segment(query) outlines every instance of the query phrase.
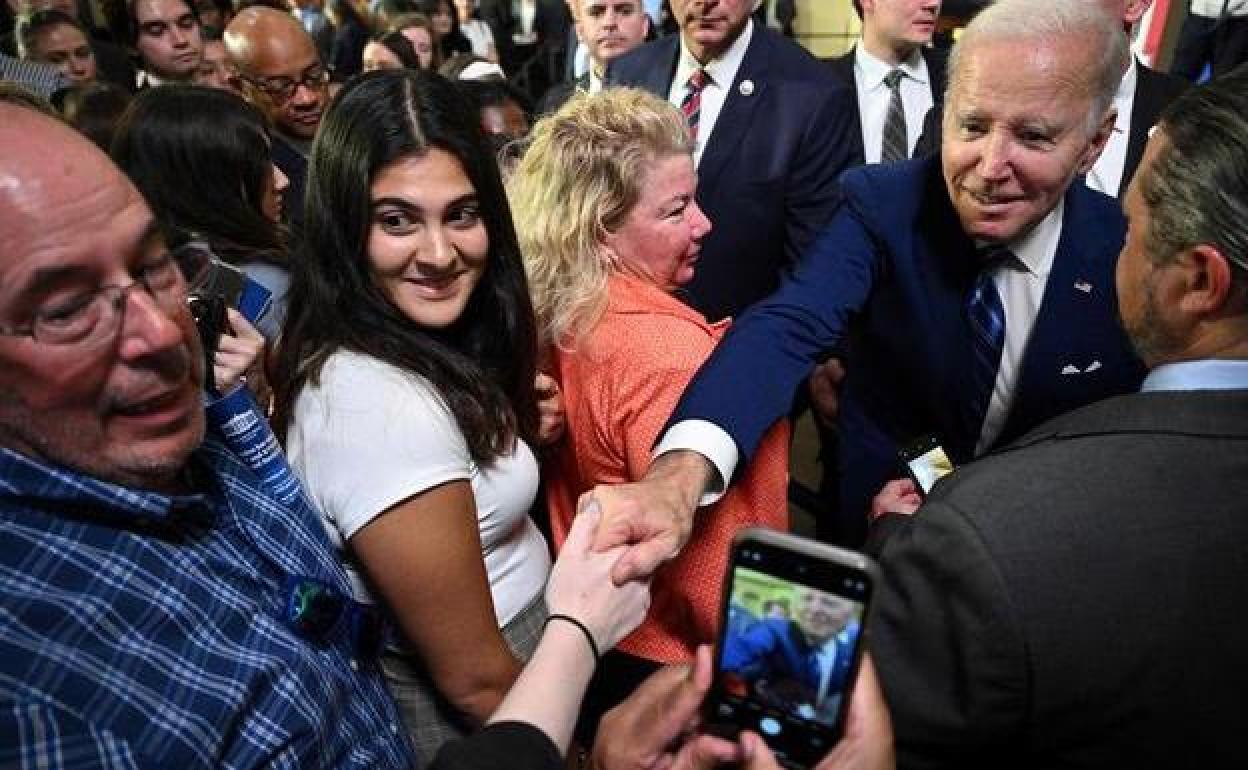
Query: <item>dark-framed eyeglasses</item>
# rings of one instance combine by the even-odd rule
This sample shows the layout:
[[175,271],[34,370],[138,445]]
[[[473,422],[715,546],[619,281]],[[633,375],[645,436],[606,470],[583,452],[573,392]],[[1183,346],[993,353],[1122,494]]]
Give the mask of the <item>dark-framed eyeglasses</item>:
[[249,83],[264,93],[275,105],[280,107],[293,98],[297,90],[301,85],[313,90],[317,90],[324,86],[328,78],[328,71],[319,63],[308,68],[297,78],[281,76],[271,77],[255,77],[240,73],[240,78]]
[[107,285],[51,300],[35,310],[29,324],[0,327],[0,334],[8,336],[29,336],[40,345],[67,346],[91,344],[114,338],[121,327],[129,293],[136,287],[141,287],[160,308],[172,316],[180,311],[185,301],[188,287],[202,281],[211,264],[212,254],[205,244],[193,241],[171,250],[166,250],[142,263],[134,276],[134,281],[126,286]]
[[357,602],[322,580],[306,576],[294,575],[285,580],[285,600],[283,619],[297,634],[318,644],[324,644],[343,634],[349,639],[357,657],[369,661],[374,661],[379,656],[388,640],[387,624],[383,615],[376,607]]

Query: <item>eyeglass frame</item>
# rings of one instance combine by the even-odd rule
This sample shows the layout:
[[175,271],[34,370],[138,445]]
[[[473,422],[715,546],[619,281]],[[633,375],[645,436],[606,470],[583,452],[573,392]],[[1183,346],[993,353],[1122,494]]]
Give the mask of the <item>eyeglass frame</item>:
[[[192,287],[202,280],[211,262],[212,252],[205,242],[191,241],[172,249],[165,249],[161,255],[173,267],[175,279],[168,288],[153,288],[148,281],[148,271],[165,268],[166,264],[144,266],[131,283],[124,286],[113,284],[99,286],[83,294],[78,312],[83,312],[101,297],[113,296],[109,305],[115,319],[113,329],[106,336],[98,330],[99,322],[80,337],[74,340],[52,341],[38,333],[39,323],[54,313],[43,308],[33,311],[31,323],[20,325],[0,325],[0,336],[29,337],[37,344],[53,347],[69,348],[90,342],[113,338],[124,325],[125,310],[130,291],[137,287],[142,287],[152,301],[163,310],[172,311],[186,304],[186,298]],[[198,268],[191,276],[184,265],[192,254],[198,257]]]
[[[277,107],[283,106],[295,96],[300,86],[317,90],[324,88],[328,82],[330,73],[323,63],[318,61],[304,69],[298,78],[293,78],[286,76],[258,77],[239,72],[239,78],[261,91]],[[288,81],[278,90],[271,84],[273,80]],[[315,76],[309,72],[315,69],[319,71]]]

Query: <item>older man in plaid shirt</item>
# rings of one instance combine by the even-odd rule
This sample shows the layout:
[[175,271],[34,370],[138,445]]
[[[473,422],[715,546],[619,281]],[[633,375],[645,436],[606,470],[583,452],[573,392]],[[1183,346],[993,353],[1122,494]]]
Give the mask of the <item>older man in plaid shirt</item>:
[[0,316],[0,767],[411,767],[415,762],[398,714],[372,661],[381,641],[377,619],[351,601],[345,575],[334,561],[318,519],[305,507],[287,507],[263,490],[256,476],[205,430],[200,391],[203,362],[176,250],[169,252],[144,200],[107,158],[71,129],[30,108],[0,104]]

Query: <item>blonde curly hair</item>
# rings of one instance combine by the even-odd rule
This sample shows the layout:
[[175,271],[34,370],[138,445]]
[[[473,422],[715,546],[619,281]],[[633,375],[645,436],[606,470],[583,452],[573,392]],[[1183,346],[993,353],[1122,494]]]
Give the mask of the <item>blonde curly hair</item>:
[[603,249],[604,238],[621,225],[638,200],[653,162],[675,154],[692,154],[693,148],[683,116],[675,107],[647,92],[631,88],[611,88],[594,95],[577,94],[557,112],[540,120],[532,131],[525,154],[508,179],[508,193],[538,321],[541,342],[569,349],[595,326],[605,306],[607,277],[615,270]]

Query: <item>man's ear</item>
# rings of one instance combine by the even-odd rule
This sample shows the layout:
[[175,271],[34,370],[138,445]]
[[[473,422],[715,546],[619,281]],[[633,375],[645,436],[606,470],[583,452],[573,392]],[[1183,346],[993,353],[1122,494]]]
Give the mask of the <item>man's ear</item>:
[[1111,106],[1104,115],[1094,134],[1090,139],[1079,162],[1078,173],[1085,174],[1094,166],[1114,129],[1117,117],[1117,109]]
[[1185,250],[1176,261],[1183,275],[1183,295],[1180,301],[1180,308],[1194,318],[1213,318],[1228,310],[1228,303],[1233,300],[1233,276],[1231,263],[1218,247],[1212,244],[1199,244]]
[[1124,6],[1123,15],[1123,21],[1129,27],[1134,27],[1142,18],[1152,4],[1153,0],[1127,0]]

